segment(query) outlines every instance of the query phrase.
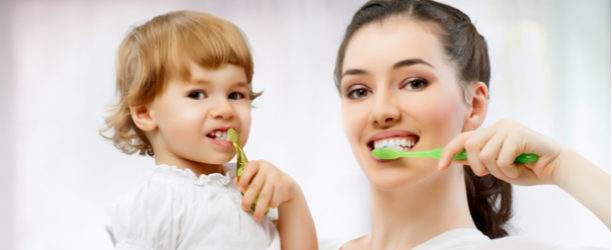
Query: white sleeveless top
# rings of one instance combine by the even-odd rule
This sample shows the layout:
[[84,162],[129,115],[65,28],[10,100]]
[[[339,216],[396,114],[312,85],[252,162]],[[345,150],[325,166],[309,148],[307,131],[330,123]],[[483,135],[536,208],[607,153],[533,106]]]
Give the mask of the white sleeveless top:
[[[453,229],[438,235],[415,247],[413,250],[488,250],[492,249],[499,250],[556,250],[583,249],[604,249],[593,247],[565,247],[554,243],[537,240],[521,236],[510,236],[498,238],[492,240],[478,230],[473,228],[460,228]],[[322,240],[319,244],[319,250],[339,250],[347,241],[332,240]]]
[[150,168],[147,180],[131,192],[127,193],[110,209],[106,228],[116,249],[259,249],[280,249],[280,239],[272,220],[276,211],[271,211],[262,222],[256,222],[250,214],[241,209],[241,195],[232,180],[235,176],[235,164],[226,164],[224,167],[225,175],[218,174],[202,175],[198,177],[189,169],[183,170],[173,166],[161,165]]

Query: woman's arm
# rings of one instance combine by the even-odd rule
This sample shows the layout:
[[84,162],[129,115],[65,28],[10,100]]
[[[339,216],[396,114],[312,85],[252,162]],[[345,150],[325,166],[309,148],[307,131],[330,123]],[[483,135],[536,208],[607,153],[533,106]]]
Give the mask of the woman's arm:
[[553,182],[570,194],[576,199],[590,210],[610,229],[610,199],[611,195],[610,186],[611,184],[609,175],[596,166],[579,154],[569,149],[564,149],[559,156],[560,160],[560,165],[557,171],[553,176]]
[[[610,175],[606,173],[577,153],[555,142],[551,139],[510,120],[503,120],[490,127],[462,133],[448,143],[442,153],[439,163],[439,169],[448,168],[451,163],[453,156],[465,149],[468,156],[468,160],[460,160],[454,162],[470,166],[475,174],[479,176],[490,174],[511,184],[524,185],[555,184],[562,188],[594,213],[610,229]],[[519,155],[525,153],[534,153],[540,158],[535,162],[520,164],[515,164],[514,159]]]

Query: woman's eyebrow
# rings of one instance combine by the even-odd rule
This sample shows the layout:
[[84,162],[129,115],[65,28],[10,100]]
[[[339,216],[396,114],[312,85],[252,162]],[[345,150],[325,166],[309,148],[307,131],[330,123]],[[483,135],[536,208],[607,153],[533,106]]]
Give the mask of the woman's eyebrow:
[[[423,64],[435,69],[435,67],[429,63],[422,59],[418,58],[413,58],[409,59],[401,60],[393,65],[393,69],[396,69],[401,67],[414,65],[417,64]],[[342,75],[343,78],[346,75],[358,75],[367,74],[368,72],[362,69],[347,69]]]
[[343,78],[346,75],[354,75],[367,74],[367,71],[360,69],[349,69],[345,71],[342,75]]
[[393,68],[395,69],[406,66],[410,66],[416,64],[424,64],[430,67],[435,69],[431,64],[427,62],[422,59],[418,58],[415,58],[411,59],[406,59],[398,62],[394,64]]

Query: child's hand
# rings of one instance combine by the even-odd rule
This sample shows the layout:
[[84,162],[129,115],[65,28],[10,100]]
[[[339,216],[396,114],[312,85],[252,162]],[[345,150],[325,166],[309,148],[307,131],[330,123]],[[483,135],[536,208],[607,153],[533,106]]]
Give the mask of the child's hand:
[[[513,121],[503,120],[490,127],[460,134],[447,144],[440,157],[439,168],[444,169],[448,168],[453,156],[465,149],[469,159],[454,161],[462,164],[469,165],[474,173],[479,176],[491,174],[497,178],[513,184],[523,185],[546,184],[557,184],[556,174],[559,170],[564,153],[566,149],[552,140]],[[535,162],[518,164],[514,163],[515,158],[524,153],[532,153],[538,155],[539,159]]]
[[297,184],[293,179],[267,161],[260,160],[258,161],[250,161],[245,167],[240,180],[234,179],[234,181],[240,191],[245,193],[242,200],[242,209],[251,213],[251,205],[257,201],[253,216],[256,221],[262,221],[268,206],[275,209],[282,204],[290,201],[296,196],[296,192],[300,191],[296,188]]

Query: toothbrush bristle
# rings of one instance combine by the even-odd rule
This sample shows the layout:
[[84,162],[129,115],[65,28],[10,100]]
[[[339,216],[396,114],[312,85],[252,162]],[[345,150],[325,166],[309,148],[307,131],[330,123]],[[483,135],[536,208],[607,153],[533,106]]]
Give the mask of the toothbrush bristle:
[[391,148],[389,148],[385,146],[385,147],[377,149],[374,149],[371,153],[375,158],[388,160],[391,159],[395,159],[399,157],[395,149]]
[[227,133],[229,138],[232,142],[238,143],[238,135],[236,131],[232,128],[230,128]]

